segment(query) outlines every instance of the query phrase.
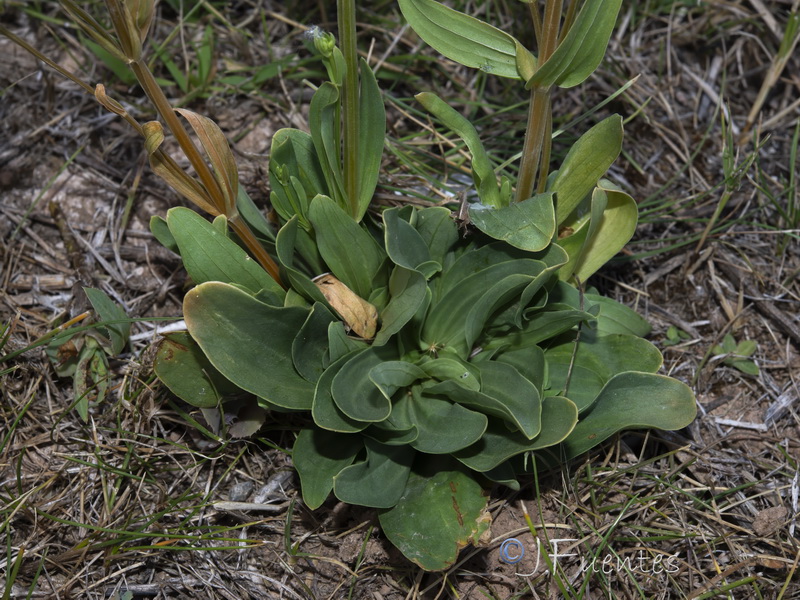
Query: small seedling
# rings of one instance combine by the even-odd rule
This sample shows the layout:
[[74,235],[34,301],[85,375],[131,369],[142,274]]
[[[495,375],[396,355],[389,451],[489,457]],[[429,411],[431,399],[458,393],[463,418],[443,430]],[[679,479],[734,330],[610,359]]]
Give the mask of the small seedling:
[[666,333],[666,339],[661,342],[664,347],[674,346],[692,338],[688,333],[674,326],[670,326]]
[[712,349],[712,354],[721,360],[723,364],[730,366],[746,374],[756,376],[759,374],[759,368],[755,362],[750,358],[755,352],[757,348],[757,343],[752,340],[745,340],[737,343],[732,334],[726,334],[721,344],[715,345]]

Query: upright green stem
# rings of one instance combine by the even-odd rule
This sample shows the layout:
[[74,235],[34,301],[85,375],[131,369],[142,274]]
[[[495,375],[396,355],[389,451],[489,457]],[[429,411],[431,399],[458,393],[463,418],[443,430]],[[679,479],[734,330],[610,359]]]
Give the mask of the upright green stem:
[[[531,96],[519,178],[514,201],[519,202],[531,197],[537,188],[536,184],[537,174],[540,179],[539,191],[543,190],[548,173],[548,165],[550,153],[551,106],[550,99],[551,88],[541,88],[534,86],[531,90]],[[546,62],[556,49],[558,42],[559,25],[563,6],[562,0],[546,0],[544,16],[541,26],[538,26],[539,16],[535,6],[530,4],[531,19],[538,34],[539,56],[538,62],[540,66]],[[538,173],[541,165],[541,174]]]
[[355,0],[338,0],[338,25],[342,52],[345,60],[346,68],[343,87],[343,105],[344,109],[343,122],[343,160],[344,186],[349,204],[350,214],[356,219],[358,215],[358,143],[359,133],[358,110],[358,86],[359,82],[356,42]]
[[550,90],[534,87],[531,91],[531,98],[529,106],[527,126],[522,153],[520,172],[515,198],[518,203],[533,196],[535,184],[544,145],[550,106]]

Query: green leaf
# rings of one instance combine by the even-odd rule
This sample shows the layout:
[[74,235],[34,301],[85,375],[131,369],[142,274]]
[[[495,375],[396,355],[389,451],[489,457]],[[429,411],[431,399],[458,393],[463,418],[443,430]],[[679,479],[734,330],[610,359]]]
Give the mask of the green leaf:
[[508,459],[523,452],[540,450],[562,442],[572,431],[578,419],[578,410],[574,403],[566,398],[554,396],[544,398],[542,402],[542,423],[541,432],[533,441],[518,432],[510,432],[504,422],[492,420],[486,432],[476,444],[456,453],[455,457],[469,468],[479,472],[485,472],[493,469]]
[[[410,270],[419,271],[421,265],[430,264],[432,260],[428,247],[422,237],[413,226],[401,218],[399,212],[401,208],[390,208],[383,213],[385,248],[390,259],[398,266]],[[442,268],[439,264],[437,270],[425,273],[427,279]]]
[[452,216],[451,211],[444,207],[427,207],[416,212],[417,216],[416,228],[429,250],[430,259],[444,266],[445,257],[451,249],[460,239],[458,228]]
[[470,220],[476,227],[494,239],[501,240],[517,248],[531,252],[538,252],[544,250],[554,238],[556,224],[552,193],[544,193],[520,202],[516,202],[504,207],[492,209],[482,205],[471,205],[469,209]]
[[366,437],[364,441],[367,452],[367,460],[347,467],[334,477],[334,493],[339,500],[351,504],[379,508],[389,508],[395,505],[401,496],[406,486],[415,452],[412,448],[403,445],[399,446],[382,444]]
[[328,359],[331,364],[342,357],[352,352],[365,349],[369,347],[367,343],[361,340],[350,338],[347,334],[342,322],[338,321],[329,325],[328,330],[328,345],[329,355]]
[[598,192],[607,196],[608,202],[601,218],[598,223],[595,231],[591,231],[576,266],[575,273],[581,281],[585,281],[601,267],[618,253],[631,238],[635,231],[638,219],[638,208],[633,198],[627,194],[618,190],[597,188]]
[[110,351],[115,356],[121,353],[129,340],[131,325],[124,310],[105,293],[95,288],[84,287],[83,289],[101,321],[119,321],[115,323],[105,324],[99,328],[110,340],[111,344]]
[[295,368],[299,374],[311,383],[316,383],[324,370],[324,362],[328,349],[328,329],[330,324],[339,321],[323,304],[315,303],[305,322],[300,329],[292,343],[292,358]]
[[549,191],[556,193],[556,221],[558,225],[563,224],[575,209],[593,189],[606,173],[621,151],[623,133],[622,118],[618,115],[612,115],[589,129],[573,144],[549,187]]
[[410,386],[415,382],[426,377],[426,372],[416,365],[412,363],[404,361],[385,361],[372,368],[369,372],[369,378],[385,397],[390,400],[396,391],[400,388]]
[[321,428],[342,433],[356,433],[366,428],[370,424],[363,422],[357,421],[346,416],[339,408],[334,401],[331,389],[334,379],[341,369],[355,354],[351,353],[344,355],[331,364],[323,373],[317,382],[314,394],[312,409],[312,416],[316,424]]
[[337,205],[344,209],[348,204],[344,187],[339,146],[340,142],[338,118],[339,94],[338,88],[330,82],[325,82],[318,88],[313,97],[309,109],[309,127],[317,156],[329,190]]
[[304,503],[312,510],[320,507],[333,489],[334,476],[344,468],[351,464],[364,445],[361,436],[339,434],[315,428],[301,430],[295,442],[292,453],[292,461],[300,478]]
[[417,34],[427,43],[443,55],[467,67],[477,68],[489,73],[504,77],[519,79],[516,57],[518,42],[510,35],[480,20],[449,8],[433,0],[399,0],[399,6],[405,18]]
[[463,387],[455,380],[444,381],[428,388],[427,393],[443,395],[460,404],[501,419],[520,430],[527,439],[533,439],[539,434],[541,426],[541,400],[539,392],[535,385],[523,377],[510,365],[493,361],[479,363],[480,371],[481,391],[477,392]]
[[395,507],[379,514],[381,528],[390,541],[409,559],[424,569],[430,571],[444,570],[454,564],[461,549],[471,543],[477,543],[483,532],[488,529],[491,519],[486,510],[487,499],[480,486],[471,476],[449,466],[450,461],[427,459],[416,464]]
[[176,206],[167,212],[167,222],[179,248],[185,268],[194,282],[198,284],[211,281],[238,284],[254,293],[266,289],[283,299],[285,293],[279,284],[237,244],[215,229],[211,223],[190,209]]
[[645,337],[650,333],[651,327],[648,322],[632,309],[612,299],[597,294],[585,293],[585,299],[600,306],[600,312],[597,316],[597,330],[599,334],[625,333],[639,337]]
[[532,260],[520,259],[508,261],[493,265],[463,279],[443,296],[430,310],[422,331],[422,343],[424,348],[440,348],[452,346],[459,351],[470,350],[465,348],[467,341],[466,335],[469,323],[465,321],[473,308],[487,291],[507,277],[517,275],[533,277],[541,271],[542,263]]
[[201,408],[213,408],[218,406],[225,395],[241,391],[229,381],[213,366],[197,344],[187,332],[174,332],[166,335],[158,344],[153,368],[158,377],[172,393],[190,405]]
[[545,382],[546,372],[546,362],[543,350],[537,344],[527,348],[506,351],[496,357],[496,361],[511,365],[524,377],[534,385],[541,394]]
[[455,380],[460,386],[473,391],[480,391],[479,371],[474,365],[454,358],[442,357],[430,360],[424,362],[420,365],[423,371],[430,377],[439,381]]
[[359,119],[358,174],[358,214],[354,216],[356,221],[361,221],[371,202],[379,176],[386,130],[386,117],[384,105],[380,90],[373,72],[366,61],[362,58],[360,62],[361,79]]
[[480,439],[486,429],[488,421],[485,415],[466,408],[449,400],[426,395],[419,386],[415,386],[411,395],[405,394],[394,404],[393,413],[400,413],[403,422],[409,422],[416,428],[418,435],[411,444],[418,451],[431,454],[449,454],[465,448]]
[[498,208],[509,205],[510,197],[502,197],[492,163],[486,152],[475,127],[462,115],[435,94],[427,92],[416,94],[415,98],[447,127],[459,136],[466,144],[472,158],[471,164],[473,177],[480,199],[485,205]]
[[158,215],[154,215],[150,217],[149,227],[151,232],[157,240],[160,243],[169,250],[176,253],[179,253],[178,245],[169,229],[166,219]]
[[583,82],[598,67],[604,56],[621,4],[622,0],[587,0],[581,9],[574,23],[564,39],[558,46],[552,56],[540,66],[528,83],[528,87],[533,86],[548,87],[554,84],[564,88],[573,87]]
[[376,385],[369,379],[368,374],[371,369],[380,365],[383,361],[375,349],[371,348],[356,355],[349,360],[335,377],[332,384],[332,392],[334,400],[343,413],[350,418],[364,422],[378,422],[387,418],[391,411],[391,403]]
[[590,412],[584,415],[563,444],[567,459],[578,456],[620,431],[627,429],[652,428],[667,430],[675,430],[688,426],[696,417],[696,404],[694,395],[688,386],[672,378],[651,373],[623,372],[611,379],[601,392]]
[[219,282],[206,282],[187,292],[183,304],[185,320],[189,331],[210,361],[225,377],[238,386],[280,407],[298,410],[311,410],[314,386],[297,372],[292,361],[292,343],[308,315],[308,310],[299,307],[279,308],[264,304],[237,287]]
[[389,285],[391,297],[386,307],[380,314],[381,327],[376,336],[373,345],[377,347],[386,344],[393,335],[401,331],[406,324],[414,317],[423,305],[426,299],[428,290],[424,276],[419,272],[399,267],[395,267],[390,278]]
[[343,210],[330,199],[324,196],[317,196],[313,200],[309,209],[309,217],[314,227],[320,253],[333,274],[359,296],[365,299],[369,297],[372,290],[372,280],[385,260],[385,254],[372,237]]
[[297,237],[303,233],[299,226],[299,216],[294,216],[280,230],[276,238],[276,256],[292,288],[311,302],[320,302],[326,306],[330,306],[320,290],[306,273],[295,267]]
[[[583,330],[576,353],[574,342],[567,342],[545,350],[545,355],[548,365],[551,389],[573,400],[582,412],[594,403],[598,395],[610,379],[620,373],[628,371],[657,372],[663,361],[661,354],[650,342],[637,337],[625,334],[593,335],[594,332]],[[569,389],[565,394],[564,389],[570,368],[572,363],[572,375],[570,379]]]

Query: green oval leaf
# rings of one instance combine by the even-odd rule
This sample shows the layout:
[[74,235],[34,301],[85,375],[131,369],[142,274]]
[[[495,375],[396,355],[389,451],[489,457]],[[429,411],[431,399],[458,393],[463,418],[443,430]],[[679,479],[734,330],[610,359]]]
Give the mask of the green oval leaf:
[[491,518],[486,510],[487,500],[480,485],[469,475],[451,467],[451,460],[432,460],[426,457],[426,461],[419,461],[408,478],[405,489],[394,508],[379,515],[382,530],[393,544],[409,559],[424,569],[430,571],[444,570],[454,564],[461,549],[471,543],[477,543],[482,533],[490,527]]
[[369,379],[368,374],[372,368],[379,366],[383,361],[375,349],[371,348],[356,355],[348,361],[334,378],[331,388],[334,400],[343,413],[350,418],[363,422],[378,422],[386,419],[391,411],[391,403],[377,386]]
[[332,490],[335,476],[344,468],[351,464],[363,446],[363,439],[359,436],[340,434],[315,428],[301,430],[292,450],[292,461],[300,478],[304,503],[312,510],[321,506]]
[[482,21],[447,7],[433,0],[399,0],[399,6],[405,18],[417,34],[427,43],[443,55],[465,66],[480,69],[488,73],[516,79],[520,78],[517,68],[517,41],[510,35]]
[[201,216],[188,208],[176,207],[167,211],[167,223],[180,251],[184,266],[194,282],[199,284],[210,281],[238,284],[255,293],[263,289],[267,290],[283,298],[286,294],[279,284],[238,245],[213,227],[214,226]]
[[696,417],[696,401],[691,389],[682,382],[665,376],[650,373],[626,372],[613,377],[602,390],[590,412],[584,415],[563,444],[567,459],[578,456],[620,431],[627,429],[649,428],[675,430],[688,426]]
[[229,380],[240,387],[280,407],[299,410],[311,410],[314,386],[297,373],[292,360],[292,348],[293,340],[307,318],[308,310],[300,307],[278,308],[260,302],[239,288],[225,283],[208,282],[191,289],[184,298],[183,309],[188,330],[213,365]]
[[504,207],[493,209],[483,205],[471,205],[469,209],[470,222],[493,239],[502,240],[517,248],[531,252],[538,252],[544,250],[554,238],[556,224],[552,193],[545,193],[520,202],[516,202]]
[[367,459],[363,462],[346,467],[334,477],[334,493],[339,500],[352,504],[380,508],[389,508],[395,505],[400,498],[406,486],[415,452],[411,447],[403,445],[398,446],[382,444],[366,437],[364,441],[367,452]]
[[172,393],[192,406],[203,408],[213,408],[219,405],[225,395],[240,390],[229,381],[213,366],[197,344],[187,332],[176,332],[168,334],[159,342],[153,367],[156,374]]

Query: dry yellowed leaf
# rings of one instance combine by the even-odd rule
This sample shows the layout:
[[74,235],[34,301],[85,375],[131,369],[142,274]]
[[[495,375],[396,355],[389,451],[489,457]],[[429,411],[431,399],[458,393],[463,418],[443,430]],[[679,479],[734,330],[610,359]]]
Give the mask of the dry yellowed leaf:
[[357,335],[370,341],[375,336],[378,318],[377,309],[371,304],[357,295],[343,283],[331,274],[324,274],[313,280],[331,306],[341,317],[347,326]]

